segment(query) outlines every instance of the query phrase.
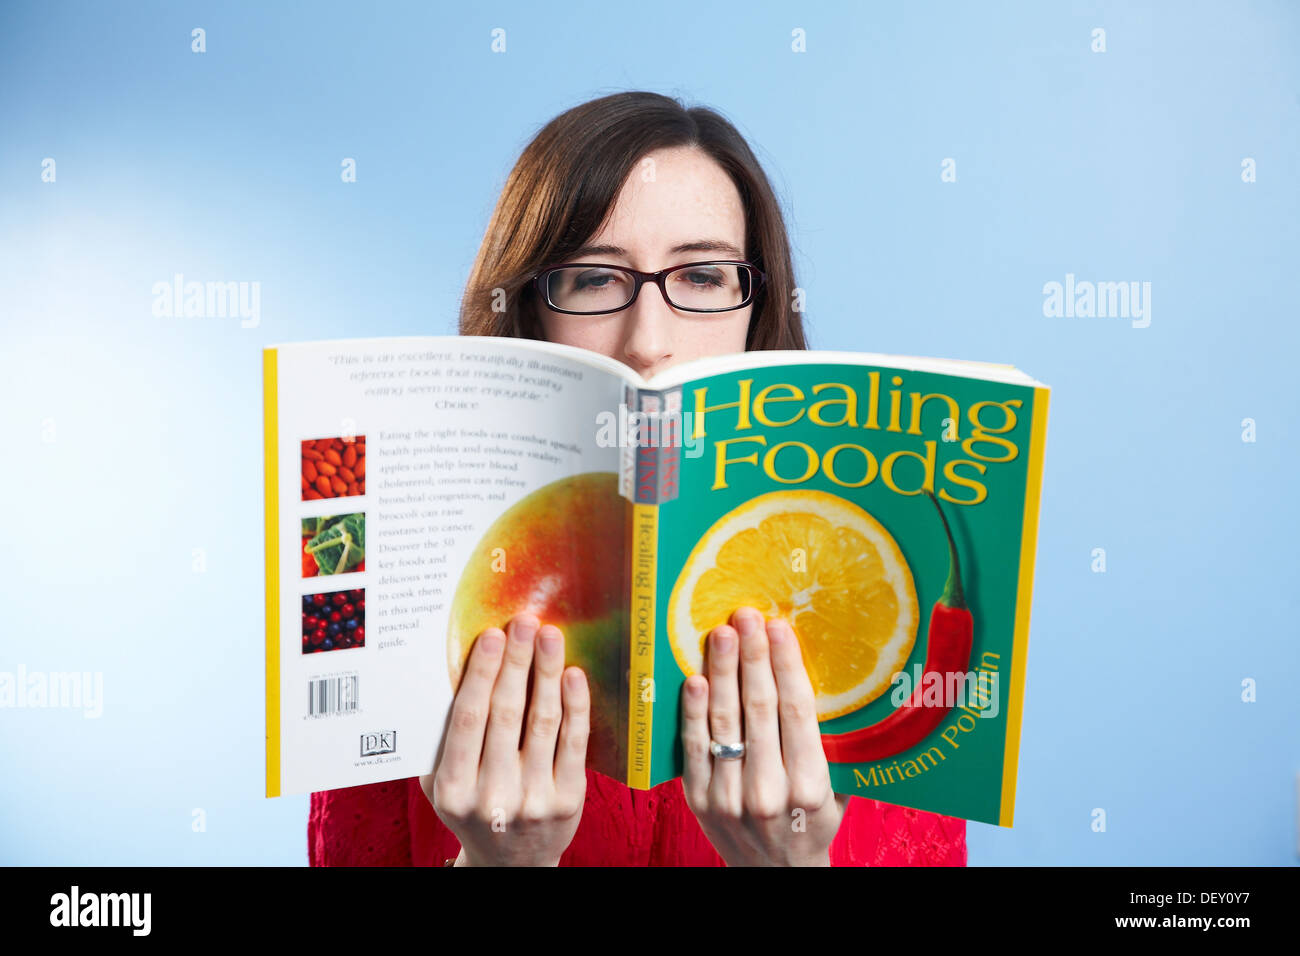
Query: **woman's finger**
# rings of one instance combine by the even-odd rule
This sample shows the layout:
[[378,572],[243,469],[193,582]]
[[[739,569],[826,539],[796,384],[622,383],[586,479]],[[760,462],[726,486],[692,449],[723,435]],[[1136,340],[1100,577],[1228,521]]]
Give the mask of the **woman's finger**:
[[581,805],[586,785],[586,758],[590,724],[590,694],[585,675],[579,667],[569,667],[563,672],[561,682],[563,717],[559,732],[554,764],[555,793],[558,799],[572,805]]
[[700,813],[707,807],[712,770],[712,759],[709,749],[710,739],[708,710],[709,682],[701,675],[692,675],[683,685],[682,714],[682,740],[684,757],[683,774],[683,789],[689,805],[695,812]]
[[[746,748],[742,775],[746,796],[772,811],[783,810],[786,787],[785,768],[782,760],[777,709],[778,692],[769,655],[768,636],[763,615],[754,608],[745,607],[737,610],[731,619],[739,635],[740,687]],[[779,798],[782,805],[777,809],[773,802]]]
[[476,780],[482,752],[491,696],[500,668],[506,637],[502,630],[494,627],[486,629],[477,637],[468,658],[465,671],[452,706],[441,760],[437,770],[452,780]]
[[827,769],[816,713],[815,695],[804,664],[797,637],[789,623],[777,617],[767,623],[770,653],[779,699],[779,724],[786,772],[791,780],[798,779],[806,782],[820,779],[826,775]]
[[[736,630],[728,625],[720,625],[710,632],[706,665],[709,686],[708,707],[710,737],[723,745],[744,742],[738,681],[738,652],[739,640]],[[741,809],[742,760],[713,758],[713,765],[710,780],[711,804],[725,812],[739,813]]]
[[564,637],[557,627],[548,624],[538,630],[534,661],[533,692],[526,719],[523,752],[523,772],[525,789],[549,793],[553,790],[557,739],[563,716],[562,694],[560,684],[564,668]]
[[507,638],[501,667],[492,694],[484,744],[482,771],[488,774],[502,774],[501,780],[518,771],[521,728],[527,699],[527,680],[534,656],[534,639],[539,626],[536,615],[520,614],[512,618],[505,629]]

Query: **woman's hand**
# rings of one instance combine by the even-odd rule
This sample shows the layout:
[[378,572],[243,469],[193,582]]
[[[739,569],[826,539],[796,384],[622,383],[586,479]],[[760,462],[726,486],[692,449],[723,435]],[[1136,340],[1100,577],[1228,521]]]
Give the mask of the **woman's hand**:
[[[586,785],[585,762],[589,727],[590,697],[585,675],[578,667],[564,668],[564,637],[554,625],[540,627],[537,617],[522,613],[508,622],[506,632],[489,627],[476,638],[453,704],[441,752],[433,773],[421,776],[422,787],[438,815],[463,845],[457,865],[556,865],[576,832],[583,808]],[[535,665],[531,704],[526,703],[530,665]]]
[[[814,694],[793,628],[781,618],[768,621],[754,608],[740,608],[731,617],[732,626],[722,625],[710,632],[706,660],[707,679],[696,674],[684,686],[682,735],[685,758],[683,785],[686,799],[704,833],[728,865],[829,865],[829,848],[837,832],[849,797],[834,795],[816,717]],[[732,760],[711,757],[710,739],[723,744],[746,743],[744,758]]]

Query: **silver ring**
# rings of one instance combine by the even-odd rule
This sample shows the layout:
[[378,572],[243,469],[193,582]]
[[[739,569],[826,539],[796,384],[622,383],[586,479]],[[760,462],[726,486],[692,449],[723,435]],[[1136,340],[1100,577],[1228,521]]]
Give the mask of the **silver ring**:
[[743,742],[732,744],[722,744],[714,740],[710,740],[710,751],[714,758],[725,760],[733,760],[740,759],[744,756],[746,747]]

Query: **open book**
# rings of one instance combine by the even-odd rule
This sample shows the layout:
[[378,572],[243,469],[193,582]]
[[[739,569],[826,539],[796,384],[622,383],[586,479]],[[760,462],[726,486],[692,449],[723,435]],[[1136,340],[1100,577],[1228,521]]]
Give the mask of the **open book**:
[[476,635],[526,610],[565,633],[567,662],[584,668],[593,695],[588,767],[644,790],[681,774],[680,695],[687,675],[706,672],[704,637],[745,604],[793,624],[816,695],[817,714],[835,791],[1006,826],[1012,819],[1049,389],[1008,365],[843,352],[754,351],[685,363],[646,382],[617,361],[584,350],[531,340],[453,336],[312,342],[271,347],[264,351],[267,581],[267,795],[274,796],[405,778],[430,773],[461,671]]

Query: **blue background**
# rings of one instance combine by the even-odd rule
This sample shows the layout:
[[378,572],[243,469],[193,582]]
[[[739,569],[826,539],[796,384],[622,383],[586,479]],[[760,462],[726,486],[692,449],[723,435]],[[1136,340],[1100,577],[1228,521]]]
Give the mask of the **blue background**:
[[[104,715],[95,721],[74,710],[0,709],[0,864],[305,863],[306,796],[265,800],[263,794],[263,590],[260,362],[262,345],[303,339],[454,332],[459,294],[505,176],[527,140],[557,112],[608,91],[649,88],[722,110],[752,142],[785,204],[814,346],[1012,362],[1053,387],[1015,829],[969,825],[971,864],[1295,864],[1300,712],[1295,284],[1300,260],[1300,14],[1292,3],[861,4],[721,3],[598,4],[462,6],[167,4],[18,3],[0,9],[0,434],[3,438],[0,670],[103,671]],[[1083,280],[1152,282],[1151,321],[1043,317],[1043,286],[1070,273]],[[152,285],[179,273],[194,281],[260,281],[262,320],[155,318]],[[207,30],[207,53],[191,53],[191,28]],[[358,182],[340,182],[342,158],[356,158]],[[506,28],[507,53],[490,52],[494,27]],[[1241,181],[1242,158],[1257,160],[1258,182]],[[807,30],[807,53],[791,52],[793,28]],[[957,182],[940,182],[941,161],[956,160]],[[57,182],[40,181],[44,158],[57,160]],[[1093,28],[1105,28],[1107,52],[1091,52]],[[1245,678],[1257,681],[1257,703],[1240,701]],[[1093,548],[1106,549],[1106,573],[1091,571]],[[1257,442],[1242,442],[1242,419],[1256,420]],[[1106,832],[1092,830],[1094,808],[1106,811]]]

